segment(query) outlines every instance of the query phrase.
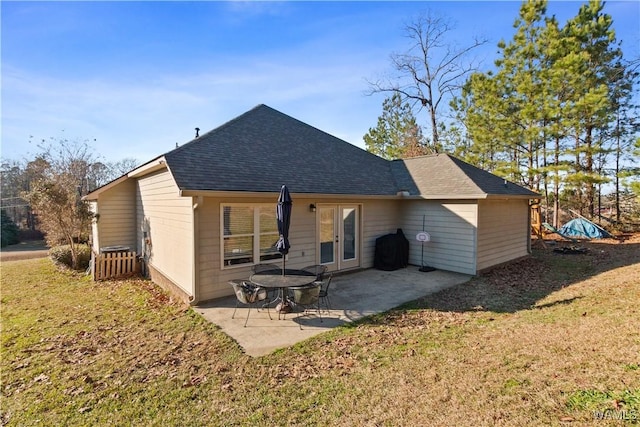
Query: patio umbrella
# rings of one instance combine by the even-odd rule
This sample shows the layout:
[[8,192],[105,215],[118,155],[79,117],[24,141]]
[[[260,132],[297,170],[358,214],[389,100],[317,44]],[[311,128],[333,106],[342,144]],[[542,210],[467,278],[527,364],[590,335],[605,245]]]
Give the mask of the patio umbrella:
[[292,205],[292,200],[286,185],[282,185],[278,199],[278,202],[276,208],[276,216],[279,235],[278,241],[276,244],[276,249],[283,255],[283,266],[282,272],[283,276],[285,273],[286,254],[288,253],[290,246],[288,238]]

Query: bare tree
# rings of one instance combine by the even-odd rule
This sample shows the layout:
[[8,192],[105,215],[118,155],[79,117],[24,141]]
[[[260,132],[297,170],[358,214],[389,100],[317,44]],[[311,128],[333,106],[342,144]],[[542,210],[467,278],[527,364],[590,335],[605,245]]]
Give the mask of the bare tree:
[[70,245],[73,259],[76,260],[76,243],[88,239],[88,222],[92,217],[81,197],[89,192],[118,178],[135,168],[138,163],[136,159],[127,158],[114,162],[103,162],[100,156],[94,153],[89,140],[72,140],[62,137],[43,139],[36,145],[41,151],[33,159],[21,161],[4,160],[0,161],[0,192],[2,196],[2,208],[12,208],[7,212],[13,221],[24,228],[42,231],[50,247],[65,243]]
[[108,175],[109,181],[116,179],[131,171],[140,165],[138,160],[134,158],[125,158],[115,162],[108,162],[107,166],[109,169],[110,174]]
[[83,192],[83,195],[98,188],[107,184],[112,181],[117,179],[131,171],[138,165],[138,161],[133,158],[125,158],[118,161],[103,162],[97,161],[91,164],[88,171],[86,192]]
[[78,243],[86,240],[93,215],[88,208],[87,203],[81,200],[82,194],[87,191],[86,186],[91,165],[95,163],[95,158],[86,141],[82,142],[63,139],[57,141],[53,139],[48,143],[41,145],[43,152],[38,158],[28,164],[27,169],[31,176],[29,190],[22,194],[37,214],[48,244],[52,247],[64,243],[68,244],[70,248],[73,268],[78,268],[79,264],[78,251]]
[[454,29],[447,19],[437,16],[429,11],[419,16],[405,26],[405,34],[412,44],[405,53],[392,53],[391,62],[398,75],[374,82],[370,82],[370,94],[384,92],[400,93],[403,101],[409,101],[414,107],[417,103],[420,109],[426,108],[429,114],[433,148],[437,151],[440,145],[438,132],[439,124],[439,109],[444,100],[461,88],[465,77],[476,69],[474,61],[466,62],[466,58],[470,51],[486,43],[485,39],[476,39],[467,47],[458,48],[445,38]]

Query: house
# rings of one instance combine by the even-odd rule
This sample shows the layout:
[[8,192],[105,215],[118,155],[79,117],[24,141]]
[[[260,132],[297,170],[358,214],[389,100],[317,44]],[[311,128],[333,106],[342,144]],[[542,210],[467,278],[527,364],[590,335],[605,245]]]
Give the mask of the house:
[[373,267],[376,238],[401,228],[410,241],[410,264],[421,265],[421,243],[413,237],[426,230],[432,239],[424,245],[424,263],[439,269],[470,274],[528,255],[530,251],[529,201],[540,195],[445,154],[390,161],[383,159],[264,105],[259,105],[246,113],[143,165],[86,196],[96,214],[92,232],[92,245],[96,254],[102,247],[128,246],[143,258],[148,275],[157,283],[192,303],[230,295],[229,279],[250,276],[252,265],[263,262],[279,262],[281,255],[272,248],[278,237],[275,218],[275,206],[280,187],[286,183],[294,200],[290,232],[291,249],[287,257],[287,266],[292,268],[324,263],[331,271],[346,271]]

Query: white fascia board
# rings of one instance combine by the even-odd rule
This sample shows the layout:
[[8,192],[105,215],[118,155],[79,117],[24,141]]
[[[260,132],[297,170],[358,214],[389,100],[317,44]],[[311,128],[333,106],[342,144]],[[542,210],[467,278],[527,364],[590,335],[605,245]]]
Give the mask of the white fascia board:
[[167,168],[166,162],[164,156],[162,156],[135,169],[127,174],[128,177],[133,178],[139,177],[161,169]]

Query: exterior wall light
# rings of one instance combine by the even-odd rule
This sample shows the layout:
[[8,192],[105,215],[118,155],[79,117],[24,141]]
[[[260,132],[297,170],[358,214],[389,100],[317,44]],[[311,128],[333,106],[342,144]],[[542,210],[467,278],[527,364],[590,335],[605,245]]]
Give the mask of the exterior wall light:
[[309,205],[309,208],[310,212],[316,212],[316,205],[312,203],[312,204]]

